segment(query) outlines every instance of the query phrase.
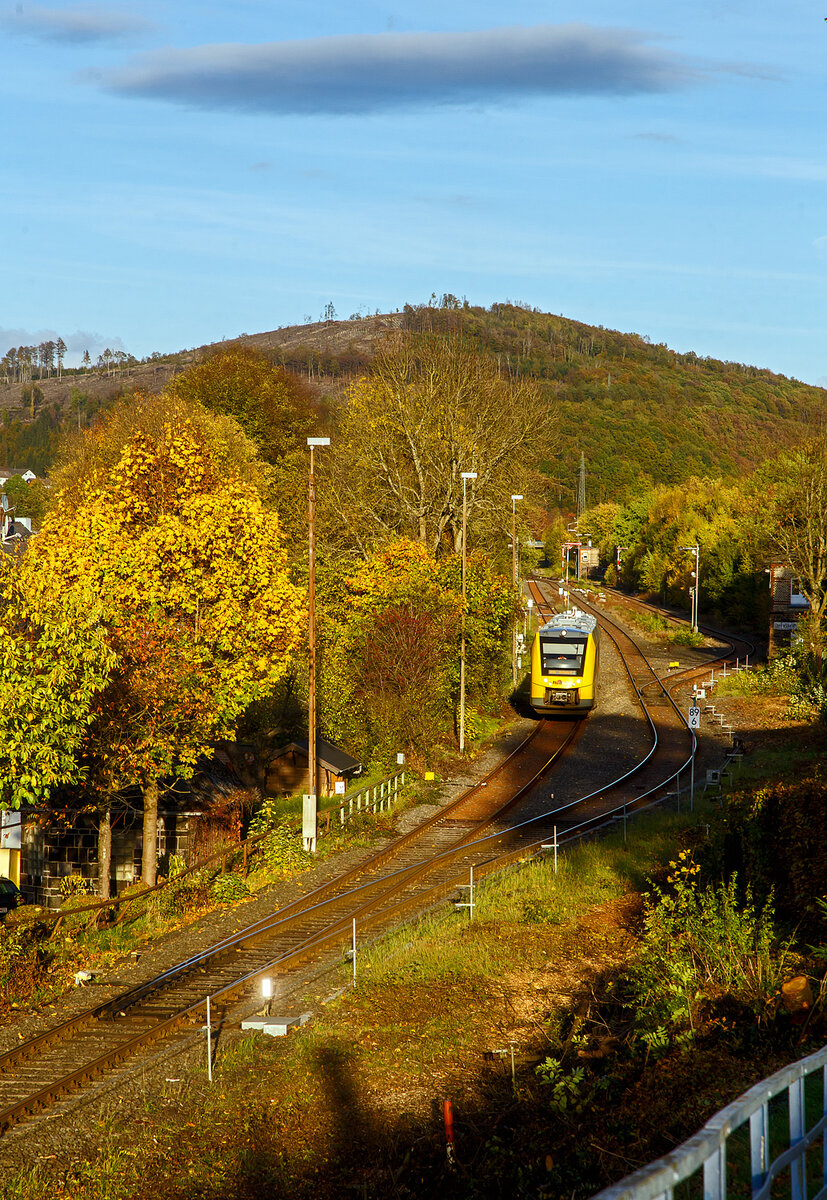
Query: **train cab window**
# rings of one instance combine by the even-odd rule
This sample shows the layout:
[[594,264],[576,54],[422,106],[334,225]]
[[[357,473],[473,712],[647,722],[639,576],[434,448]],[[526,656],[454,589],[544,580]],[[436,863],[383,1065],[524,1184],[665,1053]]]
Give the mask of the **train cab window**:
[[582,674],[586,643],[581,642],[541,639],[542,671],[544,675],[559,674]]

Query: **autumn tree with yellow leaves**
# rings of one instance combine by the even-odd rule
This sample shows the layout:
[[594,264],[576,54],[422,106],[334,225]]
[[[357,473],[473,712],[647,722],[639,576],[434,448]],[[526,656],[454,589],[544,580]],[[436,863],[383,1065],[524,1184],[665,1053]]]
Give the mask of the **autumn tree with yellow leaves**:
[[[276,513],[266,511],[252,486],[217,469],[204,428],[178,412],[174,422],[138,421],[110,470],[95,471],[71,493],[62,494],[20,565],[17,585],[26,605],[42,612],[95,597],[90,609],[104,646],[88,660],[95,677],[78,695],[71,720],[83,730],[69,762],[51,772],[48,783],[87,777],[105,797],[133,783],[141,786],[144,798],[143,879],[150,884],[155,880],[159,781],[173,774],[187,776],[214,739],[230,736],[238,719],[250,703],[273,690],[304,630],[303,595],[289,582]],[[11,769],[5,749],[0,749],[2,768]]]

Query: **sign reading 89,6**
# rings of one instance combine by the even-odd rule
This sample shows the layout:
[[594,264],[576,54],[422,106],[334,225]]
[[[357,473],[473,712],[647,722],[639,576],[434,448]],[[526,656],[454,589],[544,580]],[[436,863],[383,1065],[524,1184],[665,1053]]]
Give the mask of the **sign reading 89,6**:
[[690,706],[688,710],[688,726],[692,729],[699,729],[700,725],[701,711],[700,707],[694,706]]

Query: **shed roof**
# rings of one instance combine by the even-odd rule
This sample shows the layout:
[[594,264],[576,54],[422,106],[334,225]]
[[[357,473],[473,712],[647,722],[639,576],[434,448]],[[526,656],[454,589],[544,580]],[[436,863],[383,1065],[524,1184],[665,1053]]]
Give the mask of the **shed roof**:
[[[357,774],[361,769],[362,764],[344,751],[332,744],[322,739],[317,739],[316,743],[317,761],[326,769],[338,775],[348,775]],[[292,742],[274,751],[270,756],[270,762],[291,751],[296,751],[309,758],[309,743],[307,739]]]

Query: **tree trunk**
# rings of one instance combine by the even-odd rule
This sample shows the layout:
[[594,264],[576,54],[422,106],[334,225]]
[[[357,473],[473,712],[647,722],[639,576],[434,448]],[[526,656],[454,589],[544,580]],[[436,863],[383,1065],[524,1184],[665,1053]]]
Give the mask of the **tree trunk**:
[[144,808],[143,821],[142,868],[142,879],[147,886],[154,887],[156,882],[157,858],[158,793],[158,780],[152,780],[143,787],[143,804]]
[[98,894],[101,899],[109,899],[111,894],[110,880],[111,870],[112,840],[111,817],[111,809],[108,805],[100,814],[98,828]]

